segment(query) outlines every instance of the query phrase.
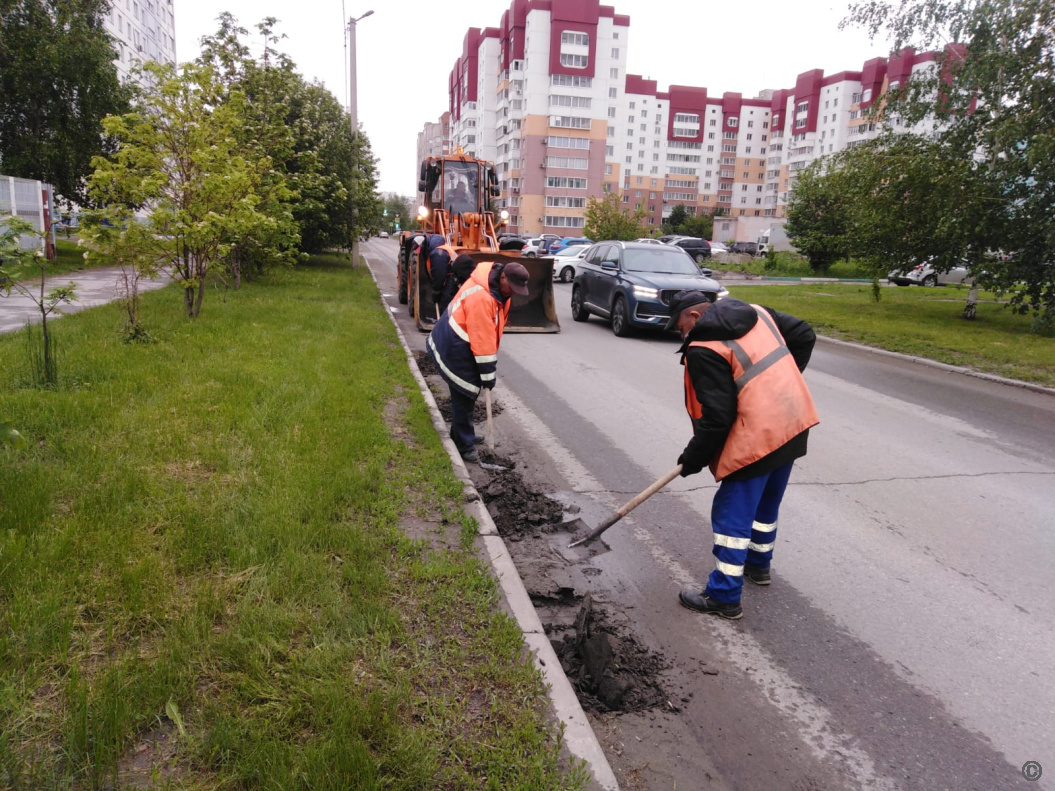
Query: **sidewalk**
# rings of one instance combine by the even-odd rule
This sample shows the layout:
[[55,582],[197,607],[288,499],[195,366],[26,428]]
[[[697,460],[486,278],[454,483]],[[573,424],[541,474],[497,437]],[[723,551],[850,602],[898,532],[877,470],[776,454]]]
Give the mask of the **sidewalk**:
[[[111,267],[83,271],[50,277],[45,280],[45,293],[56,287],[68,285],[72,281],[76,286],[76,298],[73,302],[60,305],[50,318],[77,312],[86,308],[98,306],[120,298],[123,294],[123,277],[119,267]],[[36,322],[40,319],[39,309],[32,300],[13,290],[7,298],[0,298],[0,332],[12,332],[24,327],[27,321]],[[141,280],[139,286],[140,292],[155,290],[169,284],[173,280],[166,273],[153,280]],[[34,292],[39,293],[39,280]],[[23,281],[27,286],[29,281]]]

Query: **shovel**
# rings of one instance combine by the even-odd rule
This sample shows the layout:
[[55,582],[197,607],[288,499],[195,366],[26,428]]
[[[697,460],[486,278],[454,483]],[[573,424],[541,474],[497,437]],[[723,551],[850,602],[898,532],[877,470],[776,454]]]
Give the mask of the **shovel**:
[[[646,500],[669,483],[681,473],[683,465],[679,464],[624,505],[598,526],[589,531],[585,536],[574,541],[568,545],[569,549],[583,545],[594,540]],[[566,523],[569,528],[577,527],[583,524],[579,518]]]
[[485,395],[486,417],[487,424],[486,433],[486,440],[489,451],[493,457],[495,452],[494,447],[494,430],[492,418],[491,389],[485,387]]

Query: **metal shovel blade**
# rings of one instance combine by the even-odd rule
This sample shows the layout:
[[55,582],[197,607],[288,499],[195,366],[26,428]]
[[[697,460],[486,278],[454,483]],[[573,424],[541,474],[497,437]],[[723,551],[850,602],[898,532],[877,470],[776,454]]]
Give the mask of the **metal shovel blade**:
[[558,525],[561,532],[555,533],[550,542],[551,549],[564,560],[573,564],[582,562],[610,551],[609,545],[602,540],[594,541],[585,546],[583,540],[578,540],[568,543],[568,533],[574,537],[591,530],[589,525],[580,518],[576,518]]

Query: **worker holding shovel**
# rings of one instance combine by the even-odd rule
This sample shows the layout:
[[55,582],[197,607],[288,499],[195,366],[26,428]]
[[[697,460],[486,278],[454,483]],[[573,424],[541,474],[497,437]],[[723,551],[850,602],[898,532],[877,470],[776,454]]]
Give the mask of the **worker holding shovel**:
[[707,465],[720,485],[713,501],[711,515],[716,566],[703,590],[692,588],[680,592],[680,603],[689,609],[730,619],[742,618],[741,595],[744,576],[759,585],[768,585],[780,504],[795,460],[806,454],[809,428],[820,422],[802,373],[809,361],[816,337],[810,325],[798,318],[731,298],[715,302],[717,294],[682,290],[673,297],[667,329],[677,329],[685,341],[679,350],[685,370],[685,403],[695,432],[678,460],[682,477],[698,473]]
[[450,389],[452,416],[450,434],[464,461],[476,463],[480,460],[475,445],[484,439],[476,436],[472,420],[474,405],[482,389],[489,396],[496,382],[497,353],[510,308],[512,294],[527,295],[529,275],[525,267],[517,262],[502,263],[482,262],[475,269],[437,321],[426,342],[426,348]]

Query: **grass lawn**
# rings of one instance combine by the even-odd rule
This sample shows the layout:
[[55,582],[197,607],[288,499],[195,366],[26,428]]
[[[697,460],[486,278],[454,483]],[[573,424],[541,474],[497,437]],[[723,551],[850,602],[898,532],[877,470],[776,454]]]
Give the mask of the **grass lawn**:
[[992,294],[981,293],[975,321],[961,319],[968,289],[957,287],[931,288],[882,287],[880,303],[873,302],[871,285],[823,283],[780,286],[729,286],[731,296],[772,307],[808,320],[819,333],[907,354],[925,357],[998,375],[1055,387],[1055,338],[1030,334],[1031,317],[1016,315],[995,301]]
[[766,258],[740,254],[728,254],[714,258],[705,265],[717,271],[729,271],[749,273],[766,277],[814,277],[860,279],[871,279],[871,275],[855,261],[841,260],[835,263],[825,272],[816,272],[811,269],[806,258],[796,253],[785,251],[775,253],[776,262],[772,269],[766,269],[768,262]]
[[[0,785],[20,789],[147,787],[210,789],[557,789],[582,787],[581,771],[563,765],[541,678],[526,657],[516,623],[498,610],[496,585],[473,549],[475,524],[460,508],[461,492],[369,273],[334,255],[225,295],[209,290],[199,319],[186,320],[177,286],[143,295],[143,316],[156,344],[128,346],[119,339],[124,317],[116,304],[79,313],[56,322],[63,386],[51,392],[23,387],[24,338],[0,335],[0,411],[31,440],[30,451],[0,450]],[[447,541],[408,538],[402,525],[445,524]]]

